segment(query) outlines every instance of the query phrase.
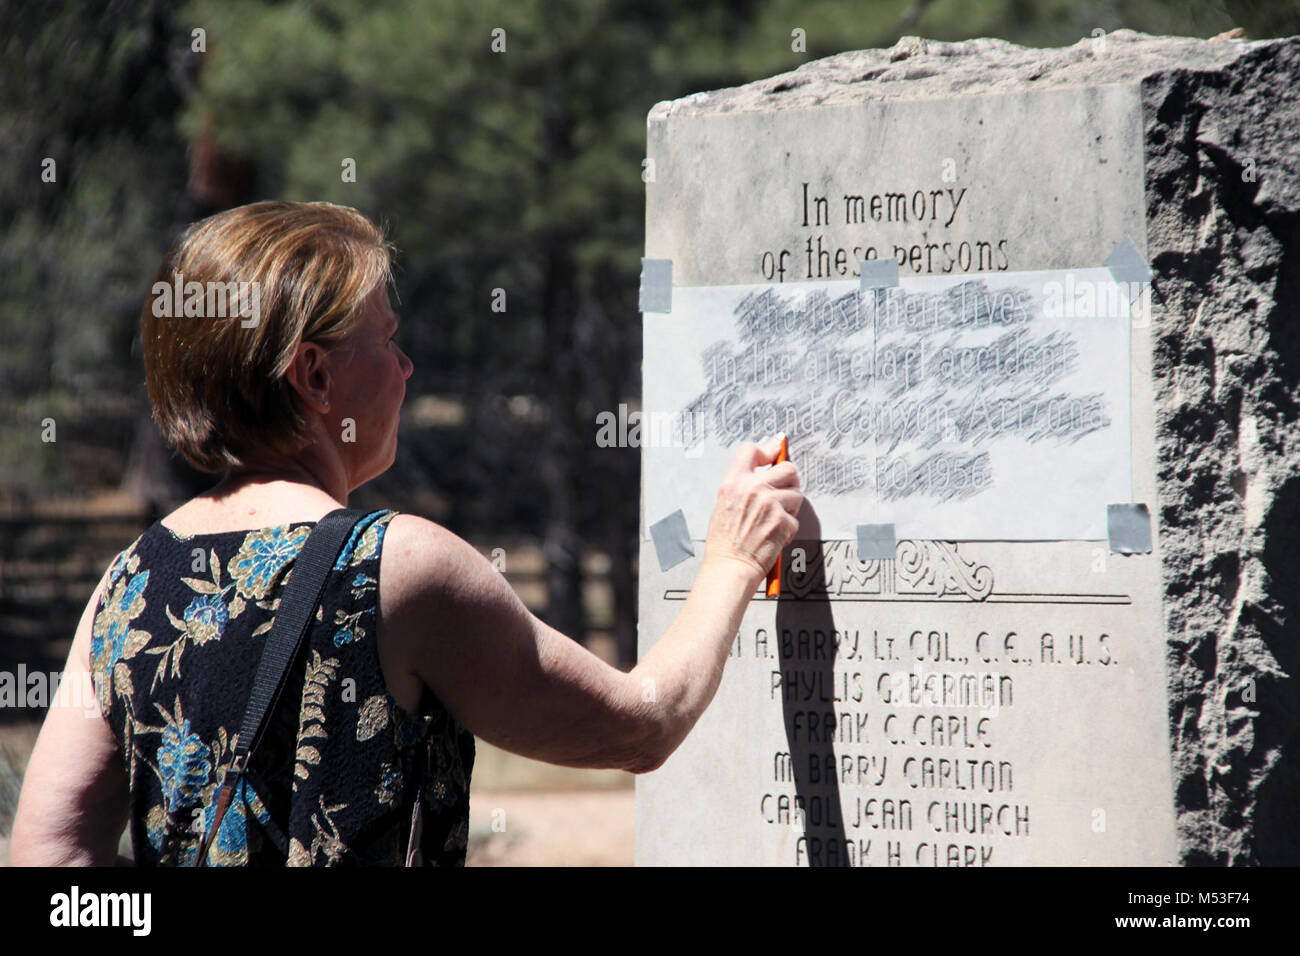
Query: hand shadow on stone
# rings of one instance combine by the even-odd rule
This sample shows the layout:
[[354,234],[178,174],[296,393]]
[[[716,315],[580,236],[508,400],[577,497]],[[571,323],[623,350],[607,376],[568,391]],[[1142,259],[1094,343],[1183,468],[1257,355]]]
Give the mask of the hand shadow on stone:
[[[796,846],[796,864],[817,867],[849,865],[838,783],[838,762],[833,749],[834,733],[824,733],[823,716],[830,712],[832,728],[838,724],[834,698],[834,647],[831,639],[835,626],[826,584],[820,522],[810,502],[805,500],[799,513],[800,529],[782,556],[782,591],[775,614],[775,640],[780,660],[782,702],[785,730],[803,831]],[[792,569],[792,557],[801,548],[807,568],[800,573]],[[815,653],[815,638],[819,630],[823,636],[821,655]],[[801,643],[800,632],[807,632]],[[787,686],[787,675],[794,681]]]

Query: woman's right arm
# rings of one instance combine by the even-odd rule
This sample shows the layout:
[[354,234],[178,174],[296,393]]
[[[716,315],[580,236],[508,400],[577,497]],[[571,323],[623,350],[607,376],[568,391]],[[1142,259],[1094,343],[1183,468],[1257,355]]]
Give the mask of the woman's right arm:
[[685,738],[716,693],[730,645],[748,603],[782,548],[794,537],[801,499],[795,467],[787,462],[761,472],[755,470],[774,461],[779,441],[763,448],[748,443],[737,453],[720,487],[697,580],[676,621],[630,673],[621,672],[534,616],[489,562],[462,539],[433,523],[404,514],[390,521],[381,560],[380,624],[413,674],[428,685],[461,724],[486,741],[514,753],[557,764],[582,767],[615,767],[638,773],[657,769]]

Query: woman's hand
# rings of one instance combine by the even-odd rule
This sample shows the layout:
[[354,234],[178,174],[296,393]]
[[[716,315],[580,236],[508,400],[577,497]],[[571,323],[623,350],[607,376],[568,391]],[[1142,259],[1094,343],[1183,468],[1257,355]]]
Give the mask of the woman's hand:
[[756,585],[765,576],[798,529],[797,515],[803,500],[796,467],[789,460],[761,472],[755,469],[774,463],[779,452],[781,435],[777,436],[764,445],[748,442],[739,449],[719,487],[717,499],[707,534],[704,562],[734,561],[749,569]]

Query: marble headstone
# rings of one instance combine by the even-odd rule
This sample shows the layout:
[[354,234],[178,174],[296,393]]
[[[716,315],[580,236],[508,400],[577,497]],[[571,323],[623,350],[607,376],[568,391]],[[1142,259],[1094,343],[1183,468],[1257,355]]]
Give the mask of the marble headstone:
[[798,538],[784,556],[780,600],[755,594],[734,641],[717,696],[689,737],[660,769],[637,779],[638,864],[979,866],[1300,863],[1296,736],[1300,487],[1300,147],[1300,38],[1262,42],[1151,37],[1123,31],[1044,51],[987,39],[947,44],[906,37],[891,49],[841,54],[764,81],[657,104],[648,116],[642,523],[639,642],[643,655],[673,622],[698,570],[712,497],[736,444],[785,430],[808,495]]

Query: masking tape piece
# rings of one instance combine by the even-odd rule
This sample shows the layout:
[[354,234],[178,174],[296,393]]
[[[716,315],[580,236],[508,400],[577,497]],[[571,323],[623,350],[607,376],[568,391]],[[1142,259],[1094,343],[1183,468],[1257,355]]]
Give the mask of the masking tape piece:
[[891,258],[882,260],[864,260],[859,263],[860,273],[860,291],[864,292],[880,288],[896,287],[899,283],[898,266],[897,260]]
[[1148,283],[1154,275],[1127,234],[1117,245],[1105,262],[1116,283]]
[[1107,504],[1108,531],[1110,552],[1123,554],[1150,553],[1152,549],[1151,523],[1148,507],[1143,503]]
[[896,555],[895,524],[863,524],[857,525],[858,560],[894,560]]
[[690,557],[695,556],[683,510],[679,509],[649,527],[649,531],[654,543],[661,570],[665,572]]
[[641,258],[642,268],[640,281],[639,307],[641,312],[668,313],[672,311],[672,261],[667,259],[651,259]]

